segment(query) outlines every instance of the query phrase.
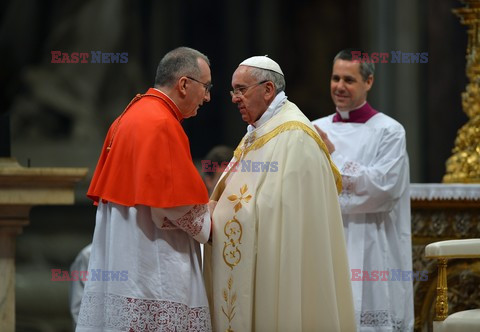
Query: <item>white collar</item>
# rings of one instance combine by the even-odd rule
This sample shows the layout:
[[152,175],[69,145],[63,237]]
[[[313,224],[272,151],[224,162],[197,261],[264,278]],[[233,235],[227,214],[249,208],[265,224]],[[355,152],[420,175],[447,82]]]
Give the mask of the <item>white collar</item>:
[[287,96],[286,96],[284,91],[281,91],[276,95],[274,99],[260,118],[252,125],[248,125],[247,130],[248,133],[250,133],[254,130],[262,125],[270,119],[279,112],[279,111],[286,101],[287,100]]
[[340,111],[337,106],[336,110],[340,115],[342,119],[349,119],[349,113],[354,110],[360,109],[362,107],[366,104],[366,102],[365,100],[362,104],[357,107],[356,107],[353,109],[348,110],[344,111]]

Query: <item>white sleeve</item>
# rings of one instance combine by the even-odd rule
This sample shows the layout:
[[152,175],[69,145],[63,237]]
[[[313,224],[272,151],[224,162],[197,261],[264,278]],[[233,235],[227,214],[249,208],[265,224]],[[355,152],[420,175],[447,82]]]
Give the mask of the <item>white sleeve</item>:
[[179,228],[186,232],[196,240],[201,243],[205,243],[209,240],[211,225],[211,219],[207,204],[203,205],[196,205],[182,206],[171,208],[151,208],[152,217],[153,221],[159,229],[172,228],[167,225],[173,225],[177,228]]
[[343,188],[340,198],[340,202],[343,213],[351,214],[356,213],[365,213],[388,212],[392,210],[396,202],[408,187],[409,178],[408,159],[406,148],[406,143],[405,132],[402,130],[386,131],[383,136],[375,139],[380,139],[381,143],[375,157],[366,166],[350,159],[337,150],[331,155],[333,160],[339,169],[342,176]]
[[[75,326],[77,323],[79,313],[85,285],[85,281],[80,278],[76,278],[78,279],[71,282],[69,290],[70,310]],[[92,245],[90,244],[83,249],[77,256],[70,268],[70,275],[74,271],[87,271],[88,269],[89,261],[91,250]]]

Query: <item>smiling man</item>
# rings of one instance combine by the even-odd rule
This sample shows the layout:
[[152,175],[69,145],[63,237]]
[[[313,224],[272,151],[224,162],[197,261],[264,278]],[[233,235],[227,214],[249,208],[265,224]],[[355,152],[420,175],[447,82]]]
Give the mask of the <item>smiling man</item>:
[[[406,144],[405,130],[402,125],[390,117],[373,109],[367,101],[367,95],[373,84],[374,78],[374,63],[352,61],[352,53],[360,50],[343,50],[334,57],[333,68],[330,83],[332,99],[336,107],[336,113],[313,122],[328,148],[334,162],[340,170],[343,182],[343,190],[340,196],[340,201],[350,266],[351,269],[374,270],[412,270],[410,206],[409,187],[409,166]],[[387,282],[363,281],[352,281],[356,317],[359,331],[413,331],[413,293],[411,281]]]
[[107,281],[93,282],[89,279],[86,283],[76,331],[211,331],[211,323],[206,294],[201,271],[200,244],[209,240],[211,221],[207,190],[191,158],[189,141],[181,125],[183,119],[195,116],[200,106],[210,100],[211,76],[208,57],[197,51],[183,46],[171,51],[164,56],[158,65],[154,88],[150,88],[145,94],[137,95],[110,127],[94,174],[87,195],[98,205],[95,228],[88,270],[110,270],[127,271],[128,279],[123,281]]
[[285,95],[285,77],[279,65],[267,56],[254,56],[243,61],[235,71],[232,78],[232,102],[236,104],[243,120],[248,124],[247,133],[238,146],[230,165],[243,162],[260,163],[277,163],[278,167],[275,172],[263,171],[257,172],[231,167],[232,171],[224,172],[213,192],[211,199],[218,200],[213,216],[213,277],[208,287],[213,287],[211,306],[215,331],[355,331],[351,286],[337,190],[341,185],[338,172],[329,159],[328,151],[308,119]]

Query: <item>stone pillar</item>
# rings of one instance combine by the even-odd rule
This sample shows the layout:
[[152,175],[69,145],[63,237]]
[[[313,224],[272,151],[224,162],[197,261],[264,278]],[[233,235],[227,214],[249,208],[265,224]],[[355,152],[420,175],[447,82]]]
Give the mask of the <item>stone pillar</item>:
[[88,168],[23,168],[12,158],[0,158],[0,332],[15,332],[15,244],[16,238],[22,231],[23,227],[29,224],[29,213],[33,205],[74,204],[74,185],[87,175]]

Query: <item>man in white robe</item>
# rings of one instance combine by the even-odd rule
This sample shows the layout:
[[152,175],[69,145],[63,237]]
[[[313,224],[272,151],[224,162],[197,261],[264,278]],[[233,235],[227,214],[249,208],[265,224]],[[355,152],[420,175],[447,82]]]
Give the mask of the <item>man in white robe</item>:
[[265,56],[256,56],[243,61],[232,76],[232,102],[237,104],[243,120],[248,123],[247,133],[235,151],[234,157],[217,184],[211,198],[218,201],[213,214],[212,276],[207,288],[211,287],[210,301],[214,331],[355,331],[355,326],[347,257],[337,191],[341,186],[339,174],[330,160],[326,147],[307,118],[286,96],[284,75],[277,63]]
[[336,113],[313,122],[328,147],[334,162],[339,169],[343,179],[343,190],[340,196],[340,200],[350,266],[357,324],[360,331],[412,331],[414,322],[413,305],[410,203],[409,190],[409,166],[406,144],[405,131],[401,124],[390,117],[373,109],[367,102],[367,94],[373,83],[374,63],[352,61],[352,50],[343,50],[334,59],[331,81],[331,95],[336,107]]
[[[77,322],[80,309],[81,301],[83,296],[86,278],[82,276],[77,278],[70,283],[69,294],[70,311],[73,321],[73,328],[75,329]],[[85,273],[80,271],[87,271],[91,252],[92,245],[90,243],[80,251],[73,262],[70,267],[70,273],[72,276],[75,272],[78,276],[79,273]]]
[[208,57],[195,50],[182,46],[166,54],[158,65],[155,86],[142,95],[137,95],[112,125],[109,131],[87,194],[98,206],[88,273],[76,331],[211,331],[211,323],[206,293],[203,280],[199,244],[207,242],[210,236],[211,222],[207,190],[191,158],[188,139],[180,123],[183,119],[195,116],[199,107],[210,100],[211,76]]

